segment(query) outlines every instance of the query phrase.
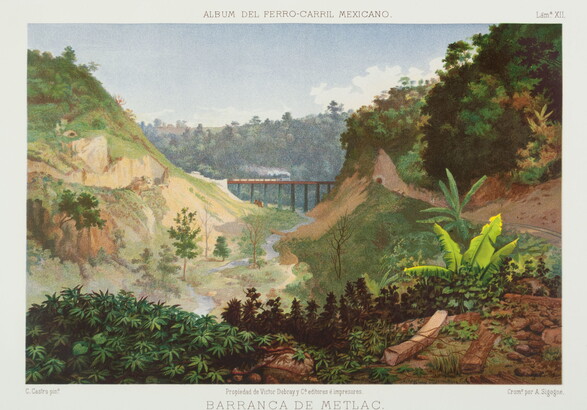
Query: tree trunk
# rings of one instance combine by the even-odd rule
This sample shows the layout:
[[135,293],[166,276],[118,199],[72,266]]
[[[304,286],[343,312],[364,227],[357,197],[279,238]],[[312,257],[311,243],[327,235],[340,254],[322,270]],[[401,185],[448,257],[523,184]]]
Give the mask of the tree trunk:
[[183,275],[183,280],[185,283],[186,279],[186,270],[187,262],[187,258],[184,258]]
[[493,347],[495,341],[498,336],[484,326],[482,326],[479,332],[479,336],[476,340],[472,341],[467,351],[461,361],[461,369],[462,373],[481,373],[483,369],[488,356]]
[[436,312],[411,339],[396,346],[389,347],[384,351],[384,355],[382,361],[391,366],[394,366],[410,358],[430,345],[435,341],[442,327],[446,322],[447,316],[447,312],[442,310]]
[[253,242],[253,266],[257,266],[256,257],[256,242]]

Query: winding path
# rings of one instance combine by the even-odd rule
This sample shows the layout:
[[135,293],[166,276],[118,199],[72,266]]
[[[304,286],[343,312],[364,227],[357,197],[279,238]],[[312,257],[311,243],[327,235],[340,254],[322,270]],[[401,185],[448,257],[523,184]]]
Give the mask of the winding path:
[[[314,222],[314,218],[309,217],[299,211],[298,214],[305,219],[290,229],[269,235],[266,239],[265,243],[260,247],[266,252],[264,260],[270,261],[278,257],[279,253],[274,249],[274,245],[279,241],[284,233],[289,233],[293,232],[302,226]],[[205,315],[210,313],[217,305],[214,299],[210,296],[198,294],[193,287],[188,285],[188,290],[191,297],[197,301],[198,307],[192,312],[201,315]],[[205,273],[206,275],[241,266],[247,266],[249,262],[248,258],[244,258],[229,262],[224,265],[209,270]],[[287,270],[288,274],[286,279],[276,290],[284,289],[287,285],[295,280],[295,276],[293,273],[293,265],[282,265]]]

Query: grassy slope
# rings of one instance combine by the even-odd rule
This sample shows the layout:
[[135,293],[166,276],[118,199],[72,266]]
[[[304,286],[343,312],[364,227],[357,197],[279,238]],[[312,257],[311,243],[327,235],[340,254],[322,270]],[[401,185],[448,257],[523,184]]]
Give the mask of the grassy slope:
[[[230,209],[236,211],[235,203],[214,184],[188,175],[168,161],[143,134],[140,128],[88,70],[71,62],[67,61],[62,57],[52,58],[48,55],[29,52],[28,83],[28,158],[41,161],[63,172],[72,171],[76,166],[63,152],[66,144],[77,139],[92,137],[100,135],[107,138],[110,158],[114,161],[122,157],[131,158],[140,158],[148,155],[154,158],[170,171],[170,175],[185,179],[192,185],[196,193],[211,198]],[[78,135],[73,138],[63,136],[64,131],[73,131]],[[69,89],[71,93],[61,92],[62,88]]]
[[[428,226],[415,222],[421,218],[420,210],[429,206],[420,201],[394,194],[378,184],[371,184],[367,189],[367,199],[352,212],[352,235],[346,247],[346,251],[343,255],[343,270],[341,279],[336,277],[330,259],[330,248],[328,244],[329,232],[314,240],[308,238],[292,239],[285,244],[298,258],[300,262],[306,263],[313,277],[303,286],[311,291],[311,295],[319,300],[323,299],[329,290],[341,294],[347,281],[357,279],[365,273],[375,279],[380,279],[384,273],[384,268],[390,264],[400,266],[411,263],[404,255],[406,247],[418,246],[418,249],[411,249],[411,253],[417,258],[426,259],[433,257],[439,250],[435,237]],[[394,259],[385,261],[385,257]]]
[[[45,163],[64,174],[84,167],[69,152],[68,144],[78,139],[102,136],[107,139],[110,159],[152,157],[168,169],[171,178],[180,178],[188,183],[176,185],[203,201],[209,201],[235,215],[243,213],[243,206],[228,196],[215,184],[190,176],[169,162],[147,139],[132,118],[131,112],[125,111],[103,87],[88,69],[62,57],[54,57],[49,54],[30,51],[28,65],[28,159]],[[114,189],[69,183],[47,176],[32,176],[28,186],[28,199],[40,199],[51,216],[57,212],[56,205],[57,198],[66,189],[89,192],[96,196],[104,213],[116,219],[115,227],[127,227],[125,239],[126,246],[118,250],[119,256],[129,261],[137,257],[145,248],[150,248],[155,255],[155,265],[158,257],[159,246],[170,241],[162,223],[163,215],[168,210],[163,194],[165,187],[155,186],[139,195],[128,189]],[[40,301],[44,294],[59,290],[63,286],[73,286],[81,284],[88,290],[109,289],[113,291],[129,288],[142,295],[134,282],[141,277],[141,272],[131,271],[107,258],[96,265],[86,265],[89,281],[80,279],[78,265],[65,261],[61,261],[46,251],[42,251],[34,241],[30,241],[28,286],[27,293],[29,303]],[[179,283],[180,298],[163,294],[176,302],[194,302],[187,299],[188,291],[183,283]],[[207,266],[193,265],[192,272],[211,269]],[[74,131],[75,137],[64,136],[69,131]],[[155,220],[154,231],[149,231],[153,226],[153,216]]]

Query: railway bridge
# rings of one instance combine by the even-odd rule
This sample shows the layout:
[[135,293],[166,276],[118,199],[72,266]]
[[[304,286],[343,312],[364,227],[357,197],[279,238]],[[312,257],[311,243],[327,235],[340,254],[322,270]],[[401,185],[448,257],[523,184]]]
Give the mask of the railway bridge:
[[279,179],[229,179],[227,182],[228,185],[236,186],[237,196],[241,196],[241,190],[243,185],[250,185],[250,203],[254,202],[255,194],[261,195],[261,192],[255,191],[256,186],[262,187],[263,203],[267,203],[269,185],[277,185],[277,206],[281,209],[282,203],[283,186],[289,187],[290,207],[292,211],[295,211],[296,199],[296,187],[299,185],[303,186],[303,198],[304,196],[303,209],[306,213],[309,208],[309,199],[308,186],[312,185],[315,186],[315,196],[314,207],[322,200],[321,191],[321,186],[326,187],[326,194],[330,193],[331,188],[335,183],[335,181],[294,181]]

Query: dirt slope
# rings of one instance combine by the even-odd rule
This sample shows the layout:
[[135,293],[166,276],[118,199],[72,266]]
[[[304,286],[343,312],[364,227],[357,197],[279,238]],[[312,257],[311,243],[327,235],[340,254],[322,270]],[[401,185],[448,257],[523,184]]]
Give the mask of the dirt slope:
[[[561,229],[561,178],[552,180],[536,186],[508,185],[496,178],[489,178],[475,195],[471,203],[463,214],[467,218],[476,222],[486,222],[490,217],[499,213],[503,215],[504,223],[516,226],[517,224],[528,225],[560,233]],[[435,206],[445,206],[445,202],[438,193],[412,187],[401,180],[391,158],[381,149],[375,164],[373,178],[391,191],[427,202]]]
[[335,192],[334,197],[324,200],[313,209],[306,214],[316,220],[313,223],[301,226],[295,231],[284,235],[284,239],[299,238],[307,238],[318,239],[334,225],[338,219],[346,213],[351,214],[356,207],[363,203],[367,198],[367,194],[366,189],[369,184],[369,179],[359,176],[355,173],[352,177],[345,179]]

